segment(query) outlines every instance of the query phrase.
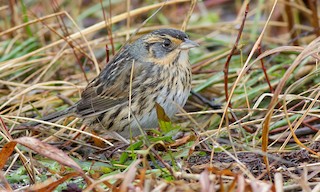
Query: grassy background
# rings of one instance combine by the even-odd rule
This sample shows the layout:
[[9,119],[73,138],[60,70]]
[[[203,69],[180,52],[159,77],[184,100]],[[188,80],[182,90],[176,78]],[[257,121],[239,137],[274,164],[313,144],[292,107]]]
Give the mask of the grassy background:
[[[3,190],[90,191],[119,190],[144,191],[214,191],[251,191],[290,190],[319,191],[319,148],[319,85],[320,79],[318,65],[319,37],[318,2],[309,0],[283,1],[248,1],[208,0],[200,1],[172,0],[165,3],[153,0],[143,1],[110,0],[76,1],[21,1],[0,1],[0,145],[1,149],[0,156],[0,186]],[[193,92],[184,108],[171,122],[167,122],[163,116],[159,117],[159,128],[148,134],[131,141],[129,147],[111,140],[102,132],[93,132],[82,125],[81,121],[72,117],[53,123],[44,123],[42,130],[15,130],[19,124],[33,119],[38,122],[40,117],[66,108],[78,100],[83,89],[91,79],[95,77],[122,45],[152,30],[166,27],[185,29],[191,39],[202,45],[190,52],[193,75]]]

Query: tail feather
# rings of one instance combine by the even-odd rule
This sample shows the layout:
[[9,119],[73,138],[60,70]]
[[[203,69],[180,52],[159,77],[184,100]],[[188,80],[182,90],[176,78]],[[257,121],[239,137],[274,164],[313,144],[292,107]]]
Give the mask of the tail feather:
[[[44,121],[53,122],[54,122],[64,117],[70,116],[74,114],[76,108],[74,107],[76,106],[72,106],[62,111],[55,112],[41,118],[40,120]],[[33,127],[38,125],[42,123],[36,122],[27,122],[29,123],[24,123],[17,127],[17,129],[23,129]]]

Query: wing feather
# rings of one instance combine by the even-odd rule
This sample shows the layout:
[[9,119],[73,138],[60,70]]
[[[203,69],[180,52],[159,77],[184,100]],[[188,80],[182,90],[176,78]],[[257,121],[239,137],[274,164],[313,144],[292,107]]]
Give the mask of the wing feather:
[[[87,117],[97,115],[105,112],[110,110],[115,107],[119,107],[122,105],[126,105],[128,101],[130,76],[133,58],[128,51],[128,47],[125,47],[121,55],[114,56],[114,59],[109,62],[104,70],[92,81],[88,85],[81,95],[81,100],[78,101],[76,105],[76,113],[82,117]],[[135,67],[134,75],[136,71],[138,72]]]

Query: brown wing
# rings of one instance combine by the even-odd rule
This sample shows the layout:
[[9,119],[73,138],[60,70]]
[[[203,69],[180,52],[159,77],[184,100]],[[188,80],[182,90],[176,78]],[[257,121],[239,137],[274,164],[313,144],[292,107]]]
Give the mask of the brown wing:
[[126,105],[128,102],[129,87],[130,81],[131,68],[133,59],[128,51],[128,48],[124,48],[124,49],[121,53],[114,57],[101,72],[93,81],[91,81],[83,92],[81,96],[81,100],[77,102],[76,107],[76,113],[82,117],[86,117],[103,113],[115,107],[119,107],[121,105]]

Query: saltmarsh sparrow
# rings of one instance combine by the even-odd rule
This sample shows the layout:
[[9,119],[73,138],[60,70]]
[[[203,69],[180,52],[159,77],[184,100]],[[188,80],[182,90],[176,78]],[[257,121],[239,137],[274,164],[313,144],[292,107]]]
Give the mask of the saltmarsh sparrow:
[[[67,116],[75,116],[84,120],[84,123],[96,129],[104,129],[111,132],[116,135],[120,134],[123,137],[127,138],[131,135],[136,136],[140,134],[139,125],[143,128],[156,128],[158,123],[155,105],[156,102],[161,105],[167,115],[171,117],[185,104],[191,89],[191,68],[188,58],[188,50],[199,45],[190,40],[184,32],[174,29],[160,29],[152,32],[141,37],[132,43],[127,45],[115,55],[97,77],[92,80],[87,86],[83,92],[79,101],[72,106],[63,111],[57,112],[44,117],[42,120],[52,122]],[[129,106],[131,106],[131,116],[129,119]]]

